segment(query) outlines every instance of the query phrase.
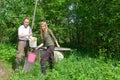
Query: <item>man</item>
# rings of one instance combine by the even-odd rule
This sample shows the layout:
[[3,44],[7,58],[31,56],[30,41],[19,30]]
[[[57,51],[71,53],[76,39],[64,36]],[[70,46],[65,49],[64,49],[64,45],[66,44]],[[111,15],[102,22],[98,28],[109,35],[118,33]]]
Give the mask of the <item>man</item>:
[[30,18],[25,18],[24,20],[24,24],[19,27],[18,30],[18,50],[15,61],[16,62],[15,71],[19,69],[19,64],[22,58],[23,58],[24,52],[25,50],[25,56],[27,56],[27,53],[29,49],[29,44],[28,40],[31,35],[32,37],[32,31],[29,25],[30,20],[28,19]]

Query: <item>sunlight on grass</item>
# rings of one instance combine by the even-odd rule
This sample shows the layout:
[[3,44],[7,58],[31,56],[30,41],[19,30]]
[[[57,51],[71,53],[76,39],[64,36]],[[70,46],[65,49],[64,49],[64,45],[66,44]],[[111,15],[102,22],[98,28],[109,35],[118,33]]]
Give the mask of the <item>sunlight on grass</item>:
[[[68,53],[64,53],[64,58],[65,56],[64,60],[57,62],[54,69],[52,70],[49,69],[49,67],[47,67],[47,74],[46,76],[42,76],[41,73],[41,68],[39,62],[39,60],[37,60],[37,61],[33,66],[31,71],[27,73],[23,73],[22,70],[22,65],[19,71],[17,72],[11,72],[11,74],[9,74],[9,80],[120,80],[120,75],[119,77],[120,71],[120,63],[117,61],[112,61],[112,60],[108,62],[103,62],[105,61],[96,58],[92,58],[88,56],[87,55],[83,57],[80,52],[72,51],[74,52]],[[11,56],[7,57],[8,58],[5,62],[5,68],[9,70],[10,68],[11,70],[11,62],[10,64],[9,59],[13,60],[9,57],[14,56],[11,54],[15,54],[10,52]],[[7,51],[3,51],[6,49],[2,49],[4,50],[0,51],[5,53],[1,55],[5,58],[6,56],[7,55],[3,55],[6,54],[10,51],[9,50]],[[11,50],[13,50],[13,52],[15,52],[14,50],[14,46],[9,46],[12,48],[9,48],[10,50],[12,52]],[[75,55],[77,54],[79,53],[79,55]]]

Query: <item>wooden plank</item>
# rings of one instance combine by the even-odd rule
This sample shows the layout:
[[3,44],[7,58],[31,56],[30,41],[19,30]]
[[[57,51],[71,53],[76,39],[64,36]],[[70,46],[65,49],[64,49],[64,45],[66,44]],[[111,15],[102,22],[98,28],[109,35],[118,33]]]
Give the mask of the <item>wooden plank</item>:
[[[59,48],[60,47],[55,47],[54,51],[73,51],[69,48],[65,48],[61,47]],[[46,50],[48,48],[45,47],[43,47],[38,50]]]
[[55,47],[55,49],[53,50],[58,51],[71,51],[71,49],[69,48],[63,48]]

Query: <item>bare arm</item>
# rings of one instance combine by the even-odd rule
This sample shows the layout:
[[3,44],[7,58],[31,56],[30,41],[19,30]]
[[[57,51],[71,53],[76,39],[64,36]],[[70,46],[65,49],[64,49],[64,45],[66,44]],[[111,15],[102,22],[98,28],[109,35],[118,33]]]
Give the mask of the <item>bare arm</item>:
[[31,30],[29,26],[27,30],[28,31],[30,32],[27,32],[27,35],[26,33],[22,31],[24,30],[23,26],[20,26],[18,29],[18,36],[19,38],[28,37],[32,36],[32,30]]
[[59,45],[57,40],[55,36],[51,30],[49,30],[50,35],[51,35],[55,42],[57,47],[60,47],[60,45]]
[[57,40],[55,40],[55,42],[58,48],[59,47],[61,46],[59,45]]
[[19,38],[20,38],[24,37],[29,36],[29,37],[33,35],[31,34],[21,34],[17,36],[19,36]]
[[39,48],[43,46],[45,44],[41,43],[38,47]]
[[40,45],[38,45],[35,49],[37,50],[38,49],[44,45],[42,42]]

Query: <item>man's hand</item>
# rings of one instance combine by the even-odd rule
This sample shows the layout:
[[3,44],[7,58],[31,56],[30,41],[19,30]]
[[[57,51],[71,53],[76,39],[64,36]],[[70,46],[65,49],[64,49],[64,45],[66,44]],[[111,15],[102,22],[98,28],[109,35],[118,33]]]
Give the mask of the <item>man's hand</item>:
[[19,35],[19,39],[20,38],[28,36],[29,37],[33,35],[31,34],[23,34]]
[[32,36],[32,33],[31,33],[27,35],[30,36],[28,37]]

